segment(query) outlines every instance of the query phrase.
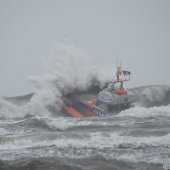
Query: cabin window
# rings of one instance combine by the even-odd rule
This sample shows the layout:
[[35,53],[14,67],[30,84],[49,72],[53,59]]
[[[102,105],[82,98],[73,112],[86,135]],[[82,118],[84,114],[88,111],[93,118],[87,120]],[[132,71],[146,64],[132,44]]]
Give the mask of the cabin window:
[[115,89],[123,89],[123,83],[122,82],[118,82],[116,83],[115,83],[114,87],[115,85]]
[[109,108],[108,104],[98,101],[96,102],[96,106],[100,108],[106,112],[107,112]]

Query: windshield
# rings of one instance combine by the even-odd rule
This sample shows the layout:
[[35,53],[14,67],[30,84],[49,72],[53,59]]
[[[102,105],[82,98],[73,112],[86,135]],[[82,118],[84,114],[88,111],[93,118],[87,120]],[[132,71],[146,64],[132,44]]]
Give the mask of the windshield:
[[123,87],[123,82],[115,82],[114,85],[115,89],[122,89]]

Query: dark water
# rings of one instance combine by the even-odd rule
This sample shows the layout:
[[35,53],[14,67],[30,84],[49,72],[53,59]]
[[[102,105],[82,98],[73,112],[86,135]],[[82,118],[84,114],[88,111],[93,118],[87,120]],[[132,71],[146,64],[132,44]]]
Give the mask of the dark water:
[[[163,166],[170,164],[170,105],[166,99],[166,103],[158,103],[159,101],[155,98],[150,101],[150,107],[148,107],[141,105],[122,112],[117,115],[101,117],[85,118],[78,119],[62,116],[56,116],[59,114],[50,114],[45,111],[32,109],[30,105],[27,109],[27,114],[22,110],[18,110],[8,103],[1,102],[0,135],[0,170],[6,169],[13,170],[30,170],[34,169],[39,170],[83,170],[121,170],[157,170],[166,169]],[[152,106],[156,99],[157,106]],[[149,97],[145,102],[148,104]]]

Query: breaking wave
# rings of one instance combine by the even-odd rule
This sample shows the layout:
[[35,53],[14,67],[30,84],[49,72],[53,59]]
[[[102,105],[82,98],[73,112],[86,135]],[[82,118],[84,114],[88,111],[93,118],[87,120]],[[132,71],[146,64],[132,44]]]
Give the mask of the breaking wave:
[[[5,98],[0,98],[0,118],[22,118],[32,116],[64,116],[61,111],[63,102],[62,97],[67,94],[73,94],[78,91],[80,92],[89,91],[91,88],[96,89],[100,89],[104,86],[106,81],[112,81],[115,70],[114,65],[103,65],[97,64],[97,58],[91,57],[87,52],[80,48],[70,44],[57,44],[54,49],[51,50],[49,56],[43,60],[42,70],[39,74],[29,77],[29,80],[37,89],[35,93],[17,97]],[[139,100],[135,105],[136,107],[123,112],[119,115],[131,115],[142,116],[158,114],[162,114],[163,109],[165,114],[169,115],[169,106],[163,107],[170,104],[170,86],[154,86],[146,86],[128,89],[133,93],[139,96]],[[145,109],[148,107],[153,107],[149,109]]]
[[52,110],[56,113],[61,110],[62,106],[62,96],[71,93],[75,91],[87,91],[92,87],[97,87],[102,88],[107,80],[112,80],[113,75],[114,65],[96,65],[97,58],[91,57],[87,52],[82,49],[70,44],[65,45],[63,44],[57,44],[54,49],[51,50],[49,56],[43,60],[43,64],[41,73],[29,77],[29,81],[34,84],[37,89],[35,93],[29,95],[17,97],[7,98],[6,97],[7,101],[1,99],[0,104],[3,105],[3,109],[0,109],[0,116],[5,117],[23,117],[29,115],[50,115]]
[[170,86],[146,86],[127,89],[132,93],[136,94],[139,98],[138,102],[130,109],[123,111],[116,115],[102,117],[82,118],[77,118],[65,117],[61,110],[63,102],[62,100],[63,96],[68,94],[72,95],[78,92],[89,92],[93,89],[100,89],[104,86],[106,81],[112,81],[114,73],[114,65],[108,65],[106,66],[97,64],[97,58],[92,57],[83,50],[72,45],[57,44],[46,59],[43,60],[43,70],[36,75],[30,77],[29,81],[33,83],[37,89],[35,93],[29,94],[24,96],[0,98],[0,168],[4,167],[7,169],[11,168],[28,169],[32,166],[37,166],[39,169],[42,165],[48,169],[62,169],[64,167],[74,169],[87,169],[84,161],[89,165],[89,169],[108,169],[124,169],[138,169],[137,165],[144,169],[158,169],[162,168],[162,164],[169,162],[170,142],[170,135],[169,131],[170,119]]
[[97,58],[93,58],[82,49],[77,47],[73,45],[69,45],[57,44],[55,49],[51,50],[50,54],[47,59],[44,60],[44,69],[42,73],[38,75],[30,77],[29,79],[37,88],[37,90],[31,101],[37,101],[45,104],[46,105],[52,105],[57,104],[58,109],[61,110],[62,100],[62,96],[68,94],[72,93],[75,91],[87,91],[90,87],[94,86],[103,87],[107,80],[112,80],[113,71],[114,67],[113,65],[102,66],[100,65],[96,65]]
[[150,86],[147,86],[137,87],[129,90],[133,93],[139,96],[139,100],[138,103],[135,103],[139,106],[150,107],[156,106],[169,105],[170,103],[170,86],[166,85],[154,85]]
[[144,107],[137,107],[131,108],[127,110],[120,112],[118,116],[128,116],[143,117],[148,117],[163,116],[169,117],[170,115],[170,105],[166,106],[162,106],[156,107],[158,106],[148,108]]
[[168,145],[169,143],[170,138],[170,134],[167,135],[162,137],[158,137],[153,136],[149,137],[138,137],[126,136],[122,136],[117,133],[110,133],[104,132],[106,133],[96,132],[91,132],[93,133],[88,133],[88,136],[79,138],[68,138],[66,141],[66,138],[61,136],[55,140],[49,140],[45,138],[41,140],[39,140],[35,138],[32,140],[30,137],[29,139],[25,138],[26,139],[21,138],[13,139],[8,139],[3,145],[1,142],[0,150],[11,149],[18,149],[25,148],[40,147],[55,146],[59,148],[65,148],[70,147],[77,148],[95,148],[102,149],[106,147],[111,148],[115,148],[119,147],[123,145],[130,145],[133,147],[138,147],[147,145],[154,146]]

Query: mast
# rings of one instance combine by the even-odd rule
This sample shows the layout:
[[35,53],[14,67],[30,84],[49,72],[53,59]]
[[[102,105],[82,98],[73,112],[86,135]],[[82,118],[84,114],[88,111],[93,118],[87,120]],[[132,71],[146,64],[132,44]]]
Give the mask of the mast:
[[116,74],[117,78],[116,82],[120,82],[121,83],[120,88],[121,89],[123,89],[123,82],[125,81],[129,81],[130,80],[130,76],[131,72],[130,71],[126,71],[121,69],[121,66],[119,66],[118,65]]

